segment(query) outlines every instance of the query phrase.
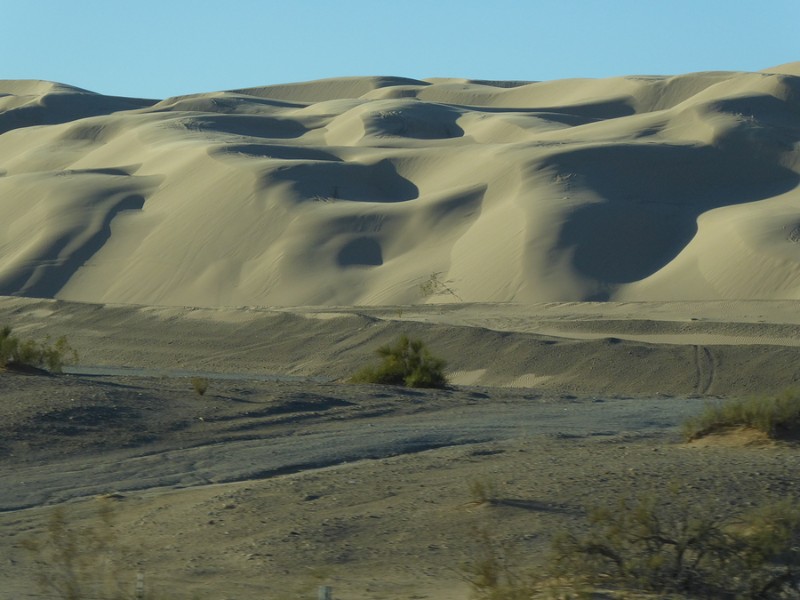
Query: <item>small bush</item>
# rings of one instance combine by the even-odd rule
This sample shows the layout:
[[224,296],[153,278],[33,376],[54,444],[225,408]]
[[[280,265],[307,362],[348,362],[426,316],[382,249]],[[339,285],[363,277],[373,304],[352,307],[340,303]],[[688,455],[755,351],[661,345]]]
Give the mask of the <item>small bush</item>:
[[497,485],[495,481],[486,479],[475,479],[468,482],[469,493],[472,500],[475,504],[492,504],[497,502],[499,495]]
[[191,382],[192,386],[196,394],[200,396],[204,396],[208,388],[209,384],[209,379],[202,377],[192,377]]
[[432,356],[421,340],[413,340],[404,335],[393,345],[386,345],[376,351],[383,359],[382,363],[375,367],[369,366],[356,373],[350,380],[355,383],[370,383],[425,388],[441,388],[447,386],[447,380],[443,370],[446,364],[444,360]]
[[464,570],[464,578],[471,588],[471,597],[477,600],[531,600],[537,586],[535,582],[525,575],[520,573],[513,565],[509,548],[497,542],[486,530],[477,530],[475,534],[475,558]]
[[683,427],[684,437],[689,441],[733,427],[746,427],[758,430],[773,438],[799,437],[800,433],[800,392],[791,390],[774,397],[730,401],[716,404],[709,404],[701,414],[686,421]]
[[52,372],[60,373],[64,365],[69,362],[77,362],[78,358],[77,353],[68,343],[65,337],[59,337],[52,346],[46,341],[41,343],[33,340],[22,340],[13,335],[10,327],[6,326],[0,329],[0,368],[23,368],[27,367],[44,368]]
[[37,582],[45,597],[66,600],[81,600],[92,598],[107,600],[128,600],[133,596],[128,592],[134,582],[134,573],[126,572],[130,563],[119,545],[114,524],[114,511],[109,502],[104,500],[98,507],[96,525],[75,528],[69,523],[66,511],[59,507],[54,510],[48,523],[46,532],[37,538],[30,538],[22,542],[23,548],[28,551],[39,568]]
[[463,301],[461,297],[448,285],[448,283],[440,279],[441,272],[434,272],[429,275],[427,280],[419,285],[420,292],[423,298],[444,294],[451,295],[459,301]]

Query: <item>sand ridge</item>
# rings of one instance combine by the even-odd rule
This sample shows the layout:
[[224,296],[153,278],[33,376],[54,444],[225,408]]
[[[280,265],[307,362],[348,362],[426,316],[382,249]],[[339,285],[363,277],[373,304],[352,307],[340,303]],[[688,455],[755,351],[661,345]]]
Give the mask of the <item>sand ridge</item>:
[[796,366],[800,360],[800,322],[794,301],[489,304],[461,303],[371,307],[211,308],[160,306],[107,305],[8,297],[0,299],[0,323],[8,324],[23,338],[67,337],[80,355],[79,370],[93,367],[139,369],[152,376],[171,371],[183,378],[192,373],[253,376],[278,375],[342,382],[368,362],[375,360],[375,350],[404,334],[424,340],[435,354],[446,360],[451,381],[456,385],[535,388],[557,394],[602,395],[696,395],[741,396],[768,394],[799,385]]
[[434,275],[462,301],[534,303],[543,301],[797,299],[800,280],[797,213],[800,200],[800,76],[795,63],[759,72],[721,72],[534,82],[504,82],[386,77],[355,77],[190,95],[157,101],[109,97],[51,82],[0,81],[0,234],[4,259],[0,269],[0,292],[80,301],[193,306],[404,304],[447,300],[419,290]]

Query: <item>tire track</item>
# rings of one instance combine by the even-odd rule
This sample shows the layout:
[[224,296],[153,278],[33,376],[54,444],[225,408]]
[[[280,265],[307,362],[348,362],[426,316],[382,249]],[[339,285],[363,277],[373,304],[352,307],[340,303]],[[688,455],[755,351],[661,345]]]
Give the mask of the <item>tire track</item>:
[[707,347],[697,345],[693,346],[696,375],[695,392],[701,394],[707,394],[712,386],[715,376],[715,362],[712,353]]

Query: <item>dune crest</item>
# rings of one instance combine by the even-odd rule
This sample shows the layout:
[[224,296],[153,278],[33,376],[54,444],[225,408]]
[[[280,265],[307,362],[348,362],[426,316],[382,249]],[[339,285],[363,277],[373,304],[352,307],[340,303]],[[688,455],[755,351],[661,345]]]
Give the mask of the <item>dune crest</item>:
[[800,289],[800,62],[756,72],[722,72],[539,82],[507,82],[387,77],[353,77],[184,96],[160,101],[111,97],[52,82],[0,81],[0,294],[59,298],[76,301],[196,306],[401,304],[423,302],[518,302],[612,300],[798,299]]

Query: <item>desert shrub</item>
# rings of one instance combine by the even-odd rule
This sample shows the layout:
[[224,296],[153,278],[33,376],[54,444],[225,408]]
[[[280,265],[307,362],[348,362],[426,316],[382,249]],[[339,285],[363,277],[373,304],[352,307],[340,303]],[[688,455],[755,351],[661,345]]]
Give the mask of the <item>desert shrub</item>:
[[530,600],[534,599],[553,600],[571,600],[597,598],[590,588],[579,585],[572,579],[563,580],[549,573],[547,569],[525,570],[519,557],[507,543],[498,542],[490,530],[478,529],[473,534],[473,559],[462,569],[462,577],[470,587],[470,597],[476,600]]
[[162,598],[182,598],[187,596],[179,594],[163,596],[150,586],[145,586],[145,574],[135,567],[137,556],[122,541],[116,527],[117,510],[114,503],[119,497],[116,493],[96,497],[97,504],[92,524],[76,525],[65,508],[59,506],[53,510],[43,532],[23,540],[19,545],[30,555],[38,569],[35,579],[45,598],[58,598],[62,600],[155,600]]
[[17,368],[23,367],[45,368],[52,372],[61,372],[64,365],[69,362],[77,362],[78,358],[76,352],[68,343],[65,337],[60,337],[51,345],[47,339],[44,343],[28,339],[23,340],[13,335],[10,327],[6,326],[0,329],[0,368],[8,367]]
[[555,575],[572,577],[597,586],[612,586],[618,589],[654,592],[661,596],[680,593],[681,597],[731,599],[748,598],[768,599],[797,598],[800,590],[800,509],[795,502],[785,501],[764,506],[748,513],[721,515],[707,508],[683,501],[677,493],[665,498],[649,496],[633,501],[623,501],[618,507],[593,509],[589,516],[589,531],[583,534],[563,534],[554,541],[553,550]]
[[101,600],[126,600],[144,596],[135,589],[135,574],[129,570],[130,563],[121,548],[114,525],[114,510],[109,500],[99,500],[95,524],[81,527],[72,525],[65,510],[59,507],[54,510],[43,534],[26,540],[22,544],[38,566],[37,582],[46,597],[64,600],[84,600],[90,598]]
[[528,600],[533,597],[535,585],[530,581],[514,567],[509,559],[509,550],[495,541],[487,531],[477,531],[475,538],[477,555],[474,561],[466,567],[464,574],[466,581],[470,586],[473,598],[477,600]]
[[202,377],[192,377],[191,382],[192,386],[196,394],[200,396],[204,396],[208,388],[209,384],[209,379]]
[[593,508],[588,515],[588,527],[560,533],[553,539],[548,563],[536,569],[520,570],[523,563],[513,557],[511,550],[496,541],[488,531],[476,533],[472,560],[462,572],[472,589],[472,596],[479,600],[527,600],[542,598],[712,598],[722,600],[779,600],[800,598],[800,506],[795,498],[766,504],[747,511],[721,513],[712,507],[685,500],[676,487],[671,494],[647,495],[637,499],[621,501],[617,506]]
[[427,280],[418,285],[420,293],[423,298],[439,295],[450,295],[459,301],[463,301],[461,297],[452,289],[448,283],[440,279],[441,272],[434,272],[429,275]]
[[474,504],[489,504],[496,503],[499,496],[498,487],[495,481],[490,479],[480,478],[482,479],[474,479],[468,482],[469,494]]
[[445,361],[432,355],[421,340],[412,340],[403,334],[395,344],[383,346],[377,350],[377,354],[383,359],[379,366],[368,366],[356,373],[350,380],[355,383],[370,383],[425,388],[440,388],[447,385],[447,380],[444,373]]
[[797,437],[800,432],[800,393],[796,390],[788,390],[777,396],[727,401],[707,405],[701,414],[686,421],[683,427],[684,436],[688,440],[696,439],[709,434],[734,427],[748,427],[761,431],[772,438]]

